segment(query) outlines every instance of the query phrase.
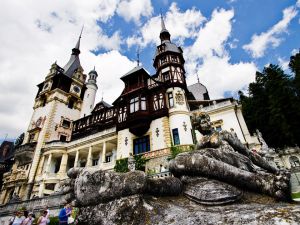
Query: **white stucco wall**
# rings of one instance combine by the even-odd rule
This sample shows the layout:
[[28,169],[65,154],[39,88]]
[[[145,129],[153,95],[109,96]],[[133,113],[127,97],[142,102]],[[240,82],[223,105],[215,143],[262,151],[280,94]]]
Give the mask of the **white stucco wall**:
[[[165,148],[167,148],[164,136],[163,119],[164,118],[159,118],[157,119],[152,121],[150,128],[151,135],[150,139],[151,151],[157,150]],[[158,131],[158,136],[157,133],[157,129]]]
[[169,118],[170,126],[170,130],[172,137],[172,141],[174,140],[172,130],[177,128],[178,130],[180,141],[180,145],[186,145],[193,144],[192,131],[191,132],[192,128],[190,118],[190,116],[186,114],[174,114],[176,115],[171,115]]

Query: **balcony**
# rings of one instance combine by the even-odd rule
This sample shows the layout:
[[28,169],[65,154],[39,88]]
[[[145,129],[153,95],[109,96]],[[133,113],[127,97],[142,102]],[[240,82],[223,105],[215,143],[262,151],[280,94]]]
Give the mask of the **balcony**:
[[12,184],[23,183],[27,181],[27,177],[26,170],[18,169],[12,172],[4,173],[3,177],[3,181],[4,185],[8,185]]
[[15,151],[15,157],[20,163],[19,165],[25,164],[31,162],[33,158],[33,156],[35,149],[37,143],[35,142],[31,142],[33,143],[27,143],[23,145],[18,146]]

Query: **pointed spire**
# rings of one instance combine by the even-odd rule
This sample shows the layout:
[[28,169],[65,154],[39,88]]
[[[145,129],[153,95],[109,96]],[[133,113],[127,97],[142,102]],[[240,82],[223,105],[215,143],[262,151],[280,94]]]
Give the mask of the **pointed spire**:
[[84,27],[84,26],[83,24],[81,31],[77,42],[75,46],[72,50],[72,54],[75,55],[79,55],[80,53],[80,42],[82,34]]
[[139,66],[140,60],[140,48],[138,45],[137,52],[137,66]]
[[170,42],[170,36],[171,36],[169,32],[166,28],[163,17],[162,12],[161,14],[161,27],[160,38],[162,43],[166,42]]

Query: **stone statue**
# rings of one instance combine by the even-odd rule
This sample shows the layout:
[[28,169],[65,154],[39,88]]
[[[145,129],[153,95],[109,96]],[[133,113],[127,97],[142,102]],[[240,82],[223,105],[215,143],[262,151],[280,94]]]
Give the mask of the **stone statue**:
[[132,154],[131,152],[128,158],[128,167],[129,171],[135,171],[136,167],[135,169],[135,160]]
[[177,176],[185,175],[210,177],[246,189],[267,194],[280,199],[285,199],[289,198],[289,186],[290,174],[285,171],[280,171],[276,168],[272,166],[261,156],[252,152],[241,143],[238,138],[227,131],[218,132],[212,128],[212,126],[209,115],[201,112],[200,114],[194,114],[192,118],[192,124],[203,136],[196,146],[196,151],[181,153],[174,159],[170,161],[170,171]]

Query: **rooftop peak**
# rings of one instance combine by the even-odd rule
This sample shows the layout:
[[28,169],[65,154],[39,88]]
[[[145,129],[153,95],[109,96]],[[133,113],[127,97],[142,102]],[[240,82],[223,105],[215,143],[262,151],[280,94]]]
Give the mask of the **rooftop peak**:
[[171,36],[169,32],[166,28],[163,17],[162,12],[161,14],[161,27],[160,38],[162,43],[166,42],[170,42],[170,36]]

